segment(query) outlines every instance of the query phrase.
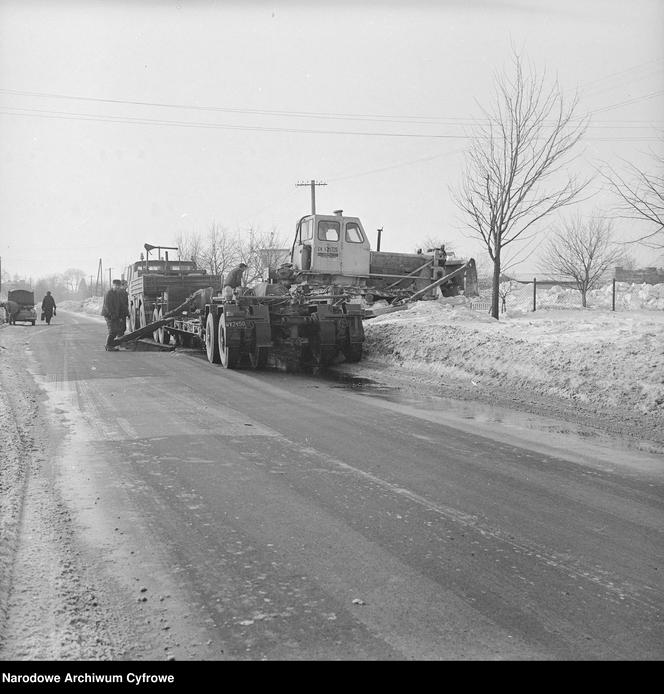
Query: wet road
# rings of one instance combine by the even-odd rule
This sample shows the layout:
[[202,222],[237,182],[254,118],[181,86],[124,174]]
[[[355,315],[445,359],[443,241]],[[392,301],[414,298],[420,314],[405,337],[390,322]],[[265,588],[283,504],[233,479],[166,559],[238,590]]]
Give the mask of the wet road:
[[630,449],[622,443],[560,423],[410,392],[358,378],[224,370],[194,353],[103,352],[104,324],[62,312],[63,324],[39,328],[28,338],[32,372],[49,397],[45,404],[57,423],[54,469],[87,550],[113,585],[106,598],[127,605],[155,630],[155,649],[179,630],[179,657],[251,659],[661,659],[664,654],[663,597],[664,463],[658,452]]

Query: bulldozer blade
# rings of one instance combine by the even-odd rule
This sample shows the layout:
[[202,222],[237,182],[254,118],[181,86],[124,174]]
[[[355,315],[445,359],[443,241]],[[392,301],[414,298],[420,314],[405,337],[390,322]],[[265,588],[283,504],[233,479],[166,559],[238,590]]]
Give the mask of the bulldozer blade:
[[401,304],[395,306],[391,305],[386,307],[381,307],[373,309],[365,309],[362,316],[363,319],[368,319],[376,317],[382,315],[398,311],[410,309],[411,304]]

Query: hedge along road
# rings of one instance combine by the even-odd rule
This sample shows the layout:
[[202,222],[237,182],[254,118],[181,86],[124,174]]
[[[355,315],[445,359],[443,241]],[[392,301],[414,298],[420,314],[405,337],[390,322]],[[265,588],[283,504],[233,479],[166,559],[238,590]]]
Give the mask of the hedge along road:
[[2,471],[15,480],[5,512],[11,558],[0,595],[6,618],[0,638],[2,658],[269,659],[657,659],[662,657],[662,458],[621,449],[619,441],[593,441],[564,426],[562,438],[542,433],[556,428],[550,421],[535,434],[507,410],[481,423],[430,394],[404,393],[388,382],[360,387],[312,375],[224,370],[192,352],[104,352],[104,324],[64,311],[53,326],[4,327],[0,332],[6,448],[14,451]]

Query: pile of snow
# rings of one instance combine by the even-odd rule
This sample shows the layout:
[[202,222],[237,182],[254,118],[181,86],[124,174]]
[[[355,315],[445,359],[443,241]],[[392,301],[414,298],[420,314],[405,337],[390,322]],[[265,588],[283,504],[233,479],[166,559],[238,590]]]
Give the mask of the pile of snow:
[[[615,304],[616,310],[664,310],[664,284],[632,284],[624,282],[616,282],[615,289]],[[581,308],[581,295],[579,291],[573,288],[558,286],[545,289],[538,286],[536,292],[536,309],[570,307]],[[533,300],[533,284],[517,285],[512,284],[511,288],[504,285],[500,289],[506,296],[505,304],[508,312],[522,311],[527,312],[532,310]],[[613,284],[608,284],[603,287],[591,290],[587,294],[587,306],[593,308],[612,309],[613,301]]]
[[508,392],[529,392],[636,414],[664,418],[664,311],[634,311],[543,309],[527,313],[506,313],[497,322],[485,312],[472,311],[469,300],[458,298],[415,303],[409,310],[382,315],[365,322],[365,353],[367,358],[386,362],[423,375],[436,383],[463,382],[470,388],[503,388]]
[[103,302],[103,297],[93,297],[80,301],[75,301],[71,300],[58,303],[58,307],[64,311],[69,311],[88,315],[101,316],[101,310]]

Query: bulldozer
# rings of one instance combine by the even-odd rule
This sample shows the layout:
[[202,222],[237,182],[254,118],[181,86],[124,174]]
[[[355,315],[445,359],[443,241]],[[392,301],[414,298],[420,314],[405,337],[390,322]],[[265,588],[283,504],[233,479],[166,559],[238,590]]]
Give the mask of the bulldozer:
[[332,215],[312,214],[301,217],[296,226],[295,236],[290,251],[290,263],[293,269],[295,282],[312,290],[329,291],[330,286],[360,297],[368,306],[381,298],[391,304],[412,300],[456,296],[479,296],[475,262],[472,258],[467,260],[450,257],[443,247],[416,253],[373,252],[359,217],[344,216],[342,210],[336,210]]

